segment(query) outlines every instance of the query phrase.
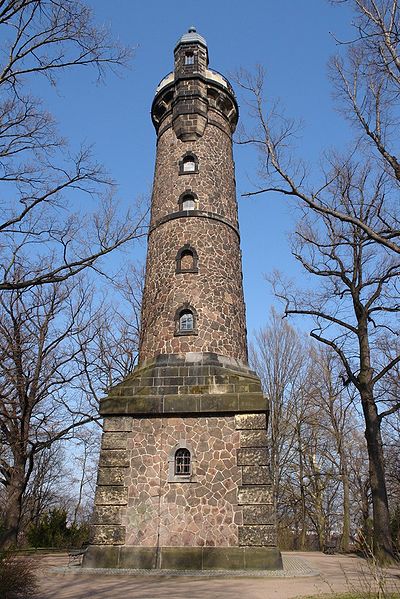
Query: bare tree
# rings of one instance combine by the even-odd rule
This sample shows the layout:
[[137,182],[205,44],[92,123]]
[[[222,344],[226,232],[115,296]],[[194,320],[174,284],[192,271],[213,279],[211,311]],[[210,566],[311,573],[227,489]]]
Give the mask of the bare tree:
[[[34,285],[62,281],[78,273],[87,267],[94,267],[101,258],[128,241],[145,234],[143,212],[118,216],[116,204],[112,196],[112,182],[93,159],[88,148],[82,147],[76,151],[71,150],[58,132],[52,116],[47,112],[41,100],[29,92],[30,79],[43,76],[43,84],[55,85],[61,72],[65,69],[91,67],[95,69],[100,80],[104,78],[107,70],[117,68],[127,63],[131,51],[114,42],[108,30],[96,26],[90,9],[78,0],[4,0],[0,5],[0,180],[2,190],[0,209],[0,290],[22,289]],[[24,268],[28,256],[30,269]]]
[[255,77],[243,72],[239,74],[238,81],[241,88],[250,94],[250,109],[256,122],[254,131],[240,135],[239,143],[255,145],[260,152],[260,173],[265,182],[258,189],[247,194],[274,192],[299,200],[304,209],[314,215],[298,232],[298,243],[294,253],[308,272],[325,282],[319,292],[296,296],[285,284],[276,289],[286,303],[286,313],[307,315],[316,321],[311,336],[335,350],[343,365],[343,384],[354,386],[361,400],[366,429],[373,508],[375,550],[382,559],[392,559],[393,553],[390,536],[381,429],[382,419],[400,408],[398,400],[386,396],[382,402],[380,392],[400,358],[393,346],[389,357],[379,351],[378,337],[386,330],[395,337],[399,332],[394,316],[400,307],[398,291],[400,236],[398,201],[400,174],[398,153],[399,43],[400,15],[397,0],[342,0],[354,7],[356,35],[348,44],[349,51],[345,59],[335,58],[331,63],[333,81],[345,115],[356,128],[357,135],[351,151],[344,155],[332,152],[325,156],[321,168],[310,175],[310,168],[293,154],[293,136],[299,132],[296,123],[285,116],[277,103],[266,104],[263,97],[263,73],[261,68]]
[[[314,338],[334,350],[341,361],[343,369],[342,380],[344,385],[354,385],[360,398],[365,422],[365,430],[369,459],[374,521],[374,538],[376,550],[381,556],[389,558],[392,554],[381,429],[382,419],[398,410],[400,406],[397,398],[381,397],[379,390],[392,370],[400,361],[400,355],[394,346],[390,355],[386,357],[380,350],[379,343],[384,332],[388,331],[394,335],[399,335],[398,320],[391,316],[400,310],[398,283],[400,271],[400,261],[380,244],[372,241],[361,228],[352,224],[325,215],[318,222],[305,218],[298,230],[294,254],[307,271],[321,279],[319,290],[300,294],[290,289],[287,285],[276,279],[275,290],[285,303],[285,313],[306,315],[314,319],[314,327],[310,334]],[[331,205],[339,204],[341,210],[356,214],[368,223],[374,222],[381,214],[381,195],[384,191],[382,176],[375,177],[371,165],[354,164],[336,175],[331,188]]]

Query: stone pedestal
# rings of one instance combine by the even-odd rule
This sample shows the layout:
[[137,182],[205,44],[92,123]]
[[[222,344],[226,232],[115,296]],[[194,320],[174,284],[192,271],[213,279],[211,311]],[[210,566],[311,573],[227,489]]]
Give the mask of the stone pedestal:
[[[189,353],[185,355],[160,355],[154,360],[145,362],[126,379],[112,390],[101,406],[104,425],[91,543],[84,560],[85,567],[188,569],[276,569],[282,567],[277,541],[266,432],[268,405],[261,391],[260,381],[252,371],[238,361],[209,353]],[[191,474],[185,478],[175,476],[170,463],[178,446],[190,447],[192,459]]]

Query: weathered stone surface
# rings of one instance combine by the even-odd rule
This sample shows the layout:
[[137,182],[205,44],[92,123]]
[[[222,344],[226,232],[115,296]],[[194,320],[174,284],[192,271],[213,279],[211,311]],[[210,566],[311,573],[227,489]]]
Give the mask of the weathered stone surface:
[[[237,530],[242,521],[242,508],[237,505],[237,489],[241,479],[241,470],[236,463],[235,449],[239,447],[239,434],[234,425],[234,415],[226,416],[188,417],[172,416],[167,419],[150,418],[133,420],[132,431],[128,439],[128,450],[131,464],[127,480],[128,490],[128,506],[123,522],[127,529],[127,544],[134,546],[167,546],[171,547],[194,546],[238,546]],[[187,443],[191,449],[193,461],[193,471],[189,482],[168,483],[168,467],[177,442]]]
[[126,505],[127,501],[127,488],[120,486],[98,486],[97,488],[95,500],[95,505]]
[[93,525],[91,529],[92,535],[91,544],[96,545],[120,545],[124,544],[125,540],[125,527],[116,525],[107,525],[104,524],[100,525]]
[[107,485],[113,486],[116,485],[123,485],[127,472],[126,468],[115,467],[113,468],[104,468],[100,467],[98,473],[98,484],[102,486]]
[[238,505],[253,504],[268,504],[272,505],[273,501],[272,494],[272,488],[269,486],[262,486],[258,487],[254,486],[250,486],[246,487],[240,487],[238,493]]
[[277,542],[276,530],[274,526],[264,525],[257,525],[253,526],[239,526],[239,544],[243,546],[276,546]]
[[103,449],[101,452],[99,465],[102,467],[128,467],[129,463],[127,454],[126,449]]
[[114,449],[112,450],[121,449],[126,449],[127,439],[127,435],[123,432],[105,432],[102,437],[101,446],[102,449]]
[[266,524],[275,525],[275,511],[273,505],[270,504],[266,505],[243,505],[243,525],[255,525]]
[[269,466],[242,466],[242,485],[258,485],[271,484],[271,478],[269,468]]
[[90,545],[87,550],[83,558],[83,566],[89,568],[118,568],[119,548],[121,547],[112,545]]
[[97,505],[94,509],[92,521],[94,525],[95,524],[101,525],[102,524],[107,525],[111,524],[116,525],[120,525],[122,520],[122,506],[111,506],[109,505],[105,506],[101,506]]
[[269,465],[269,455],[268,450],[264,447],[259,448],[245,448],[237,450],[237,463],[242,466],[249,465]]
[[240,444],[242,448],[263,447],[267,446],[267,437],[266,430],[242,430],[240,437]]
[[267,421],[266,420],[266,414],[260,414],[239,414],[235,416],[235,424],[236,428],[241,430],[250,429],[262,429],[266,430]]
[[103,429],[105,432],[112,431],[130,431],[131,429],[132,421],[129,417],[115,416],[104,417]]

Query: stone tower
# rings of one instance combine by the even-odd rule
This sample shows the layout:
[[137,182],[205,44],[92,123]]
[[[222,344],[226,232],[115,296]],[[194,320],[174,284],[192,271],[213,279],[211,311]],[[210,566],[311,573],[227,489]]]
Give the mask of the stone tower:
[[205,39],[192,28],[176,44],[174,70],[159,83],[152,106],[152,118],[157,134],[157,151],[149,233],[139,363],[132,374],[111,390],[100,406],[104,424],[91,541],[84,564],[93,567],[189,569],[261,569],[282,567],[277,544],[266,435],[268,404],[262,393],[259,379],[248,367],[240,249],[232,142],[239,111],[231,85],[221,74],[208,68],[208,51]]

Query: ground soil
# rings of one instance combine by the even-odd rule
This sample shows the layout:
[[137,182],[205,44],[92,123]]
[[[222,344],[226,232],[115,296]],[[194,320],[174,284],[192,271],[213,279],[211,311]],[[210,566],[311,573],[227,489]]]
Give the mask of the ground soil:
[[[354,555],[327,555],[317,552],[297,552],[283,555],[301,558],[309,568],[319,573],[311,576],[283,577],[216,577],[157,576],[107,575],[82,571],[76,566],[63,570],[56,570],[68,565],[68,555],[45,556],[40,559],[39,569],[40,575],[40,599],[201,599],[285,599],[315,595],[351,592],[361,588],[366,599],[368,591],[374,587],[373,576],[365,560]],[[385,570],[385,588],[400,593],[400,567]]]

